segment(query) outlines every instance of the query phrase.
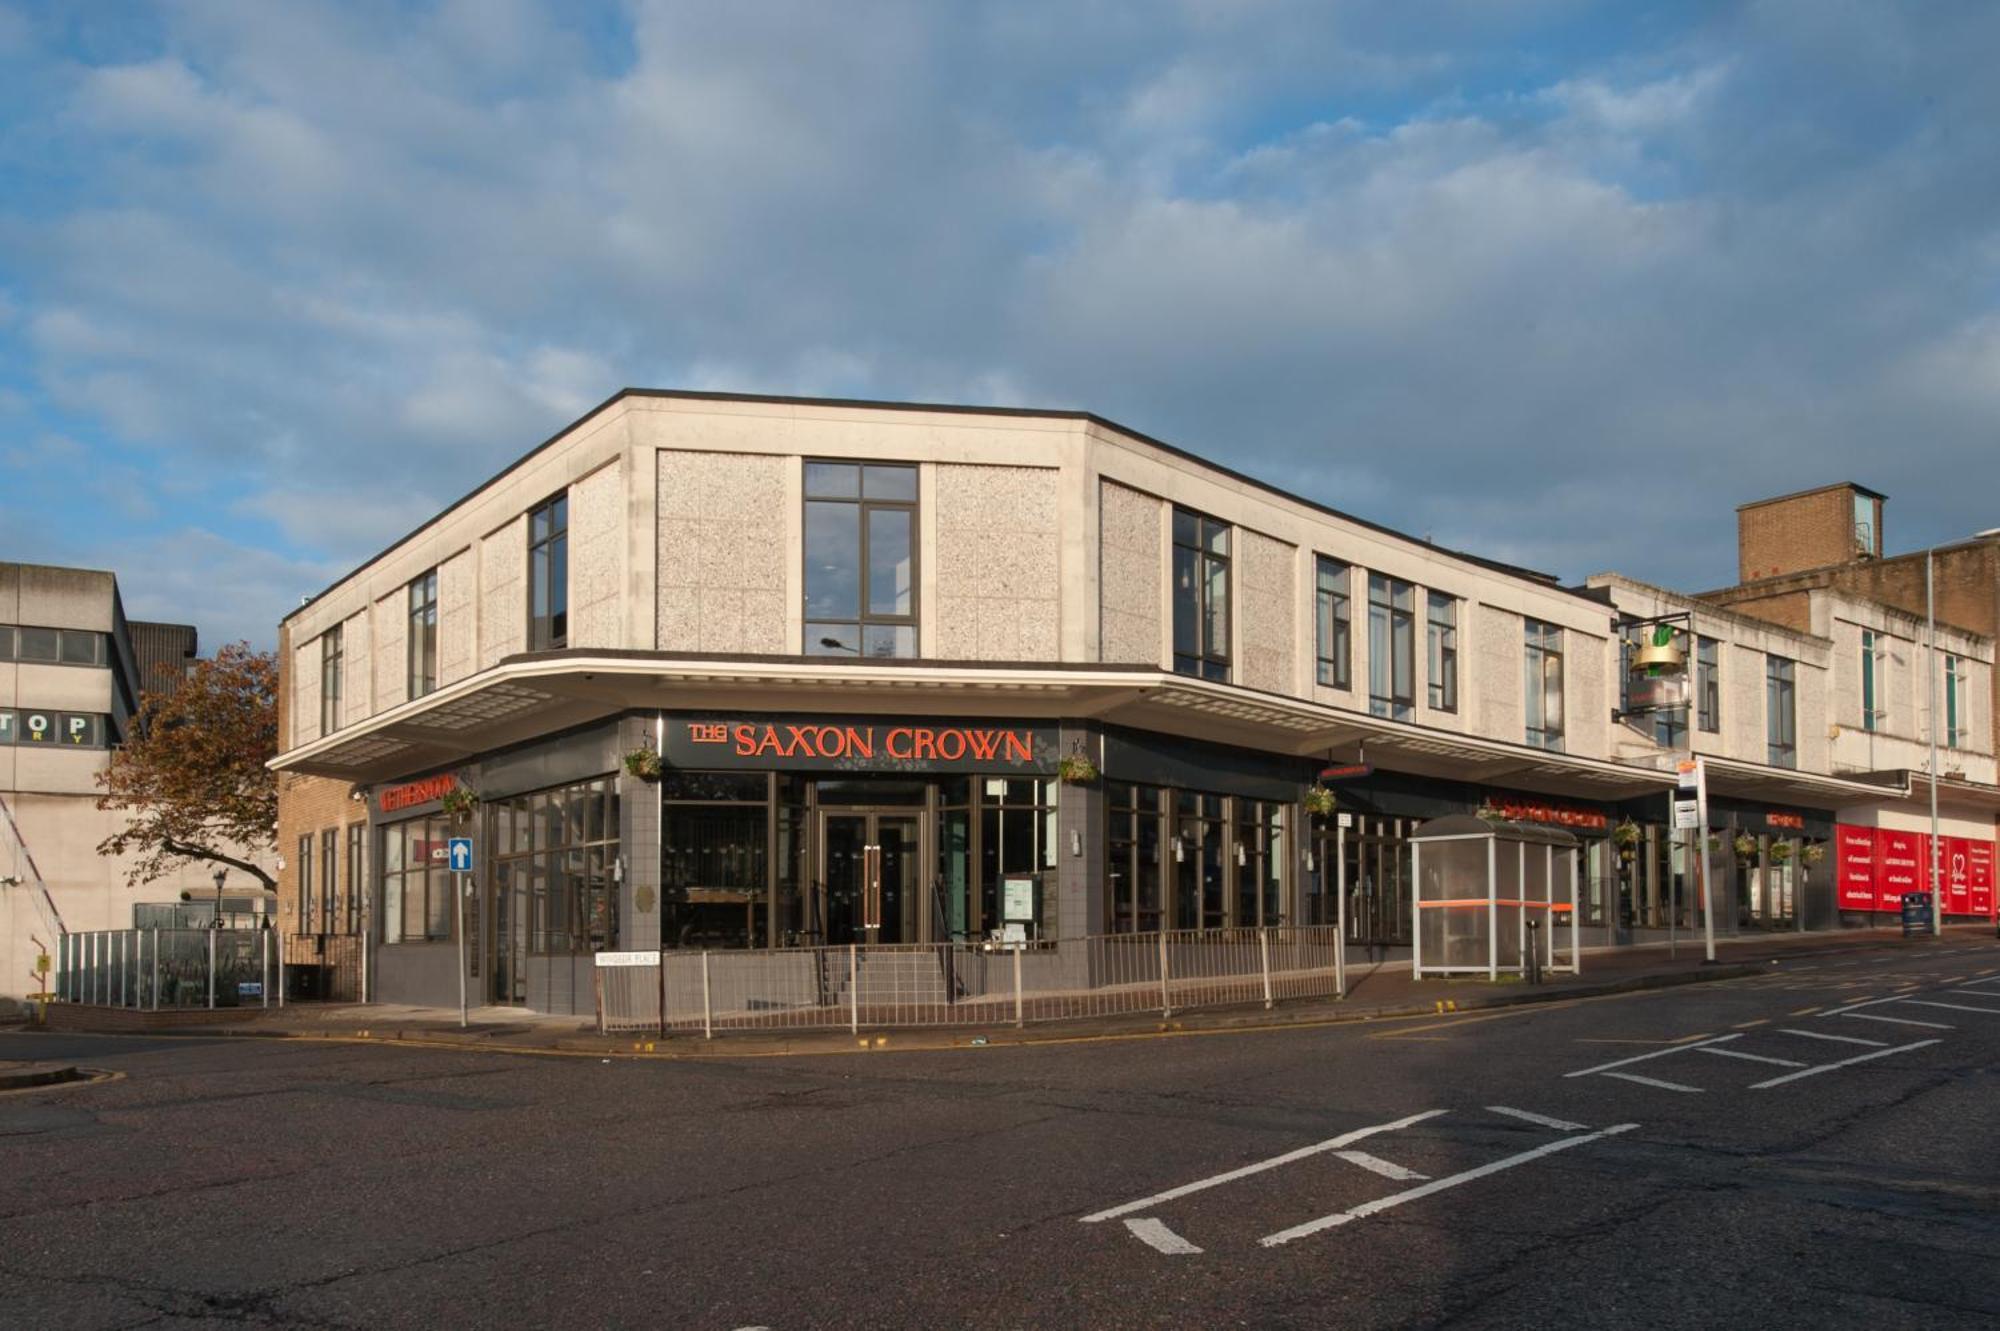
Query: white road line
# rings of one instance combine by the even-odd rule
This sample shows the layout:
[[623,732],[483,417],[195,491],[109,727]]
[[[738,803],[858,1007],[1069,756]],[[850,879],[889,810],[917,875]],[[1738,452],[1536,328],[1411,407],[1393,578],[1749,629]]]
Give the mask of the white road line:
[[1627,1122],[1580,1136],[1566,1137],[1509,1157],[1383,1198],[1363,1203],[1349,1210],[1322,1217],[1266,1236],[1259,1240],[1261,1246],[1274,1247],[1396,1207],[1560,1151],[1635,1129],[1639,1124]]
[[1606,1076],[1653,1087],[1689,1093],[1702,1093],[1703,1088],[1695,1087],[1636,1074],[1612,1071],[1600,1074]]
[[1562,1131],[1579,1131],[1588,1126],[1505,1106],[1491,1105],[1486,1107],[1491,1112],[1511,1117],[1542,1126]]
[[1717,1056],[1728,1057],[1780,1066],[1798,1068],[1808,1065],[1799,1061],[1746,1053],[1737,1050],[1717,1048],[1703,1048],[1701,1052]]
[[1792,1028],[1781,1028],[1776,1032],[1820,1040],[1878,1047],[1885,1047],[1888,1042],[1868,1039],[1859,1037],[1837,1035]]
[[1566,1074],[1564,1078],[1574,1078],[1604,1072],[1608,1070],[1651,1059],[1723,1043],[1741,1038],[1740,1033],[1716,1037],[1702,1042],[1676,1046],[1603,1064]]
[[1846,1006],[1830,1010],[1823,1015],[1829,1016],[1846,1015],[1861,1008],[1896,1001],[1893,996],[1885,998],[1869,999]]
[[1868,1013],[1839,1013],[1853,1019],[1860,1019],[1900,1025],[1947,1030],[1954,1029],[1950,1024],[1886,1016]]
[[1399,1181],[1424,1180],[1430,1177],[1362,1151],[1354,1150],[1335,1151],[1336,1157],[1385,1177]]
[[1806,1077],[1939,1043],[1939,1039],[1933,1038],[1906,1045],[1879,1050],[1837,1062],[1808,1068],[1802,1071],[1787,1074],[1753,1085],[1748,1089],[1766,1089]]
[[1958,988],[1952,991],[1957,993],[1995,998],[2000,998],[2000,990],[1985,989],[1968,986]]
[[1980,1007],[1929,1000],[1913,999],[1899,1000],[1908,1004],[1949,1010],[2000,1015],[2000,1008]]
[[1155,1218],[1125,1219],[1124,1224],[1133,1235],[1159,1252],[1170,1255],[1182,1255],[1201,1254],[1203,1250],[1175,1233],[1161,1221]]
[[1412,1115],[1392,1122],[1365,1127],[1277,1156],[1082,1217],[1080,1223],[1094,1223],[1131,1214],[1164,1202],[1250,1176],[1325,1152],[1343,1148],[1375,1134],[1401,1129],[1443,1114],[1445,1110],[1431,1110]]

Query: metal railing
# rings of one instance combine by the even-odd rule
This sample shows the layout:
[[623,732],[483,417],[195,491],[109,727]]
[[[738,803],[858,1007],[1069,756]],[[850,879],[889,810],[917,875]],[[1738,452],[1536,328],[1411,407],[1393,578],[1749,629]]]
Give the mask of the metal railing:
[[1327,925],[1103,935],[1025,946],[958,943],[816,947],[764,950],[599,953],[596,971],[599,1026],[608,1031],[698,1031],[892,1028],[1011,1025],[1089,1017],[1183,1010],[1344,994],[1344,960],[1338,927]]
[[269,1006],[282,1000],[282,959],[272,930],[185,929],[129,929],[65,934],[58,942],[54,997],[65,1003],[144,1010]]

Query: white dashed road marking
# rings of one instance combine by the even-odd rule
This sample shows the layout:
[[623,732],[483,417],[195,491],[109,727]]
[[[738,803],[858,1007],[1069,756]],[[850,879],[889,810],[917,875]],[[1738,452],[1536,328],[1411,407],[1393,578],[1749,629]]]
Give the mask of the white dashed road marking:
[[1837,1035],[1792,1028],[1780,1028],[1779,1033],[1826,1041],[1877,1047],[1885,1047],[1888,1042],[1860,1037]]
[[1664,1057],[1691,1049],[1704,1048],[1729,1042],[1742,1038],[1740,1034],[1730,1034],[1713,1038],[1699,1043],[1680,1045],[1675,1047],[1610,1062],[1566,1074],[1565,1078],[1575,1078],[1600,1073],[1651,1059]]
[[1170,1255],[1182,1255],[1201,1254],[1203,1250],[1175,1233],[1159,1220],[1154,1218],[1128,1219],[1123,1222],[1127,1229],[1136,1237],[1158,1251]]
[[1906,999],[1900,1001],[1912,1005],[1966,1012],[1983,1013],[1991,1015],[2000,1015],[2000,1008],[1981,1007],[1919,999]]
[[1330,1151],[1336,1151],[1375,1134],[1401,1129],[1442,1114],[1444,1110],[1430,1110],[1391,1122],[1357,1129],[1324,1141],[1080,1218],[1082,1223],[1093,1223],[1124,1216],[1150,1208],[1162,1202],[1172,1200]]
[[1886,1016],[1870,1013],[1849,1012],[1840,1014],[1855,1019],[1869,1020],[1879,1022],[1944,1030],[1954,1029],[1950,1024]]
[[1568,1137],[1383,1198],[1378,1199],[1271,1234],[1259,1240],[1261,1246],[1274,1247],[1390,1209],[1570,1148],[1635,1129],[1639,1124],[1625,1123],[1579,1136]]
[[1430,1177],[1362,1151],[1354,1150],[1343,1150],[1335,1153],[1337,1157],[1384,1177],[1399,1181],[1425,1180]]
[[1579,1131],[1588,1126],[1505,1106],[1492,1105],[1486,1107],[1490,1112],[1511,1117],[1542,1126],[1562,1131]]
[[1702,1088],[1636,1074],[1614,1071],[1601,1073],[1601,1075],[1652,1087],[1687,1093],[1704,1093]]
[[1914,1050],[1940,1043],[1939,1039],[1933,1038],[1906,1045],[1882,1049],[1825,1065],[1816,1066],[1770,1079],[1764,1082],[1753,1084],[1749,1089],[1767,1089],[1814,1075],[1866,1062],[1886,1056]]
[[1703,1048],[1699,1051],[1707,1054],[1794,1068],[1808,1066],[1804,1062],[1748,1053],[1739,1050],[1718,1048]]

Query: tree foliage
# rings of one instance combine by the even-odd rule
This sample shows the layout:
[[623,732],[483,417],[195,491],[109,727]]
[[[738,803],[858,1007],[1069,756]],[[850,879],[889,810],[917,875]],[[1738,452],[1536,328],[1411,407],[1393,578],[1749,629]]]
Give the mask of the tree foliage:
[[127,813],[125,828],[99,844],[98,853],[133,857],[128,881],[135,885],[155,880],[186,864],[205,860],[243,870],[274,890],[273,876],[246,857],[276,844],[277,780],[266,764],[276,754],[278,665],[275,653],[253,651],[245,642],[222,647],[211,660],[198,661],[172,691],[142,691],[140,712],[123,747],[113,752],[108,769],[99,776],[99,809]]

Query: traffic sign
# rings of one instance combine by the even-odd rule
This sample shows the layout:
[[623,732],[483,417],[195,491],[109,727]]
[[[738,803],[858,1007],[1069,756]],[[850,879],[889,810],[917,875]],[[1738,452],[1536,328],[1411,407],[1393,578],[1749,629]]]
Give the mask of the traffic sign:
[[471,872],[473,867],[473,842],[471,837],[453,837],[448,840],[449,869],[453,872]]

